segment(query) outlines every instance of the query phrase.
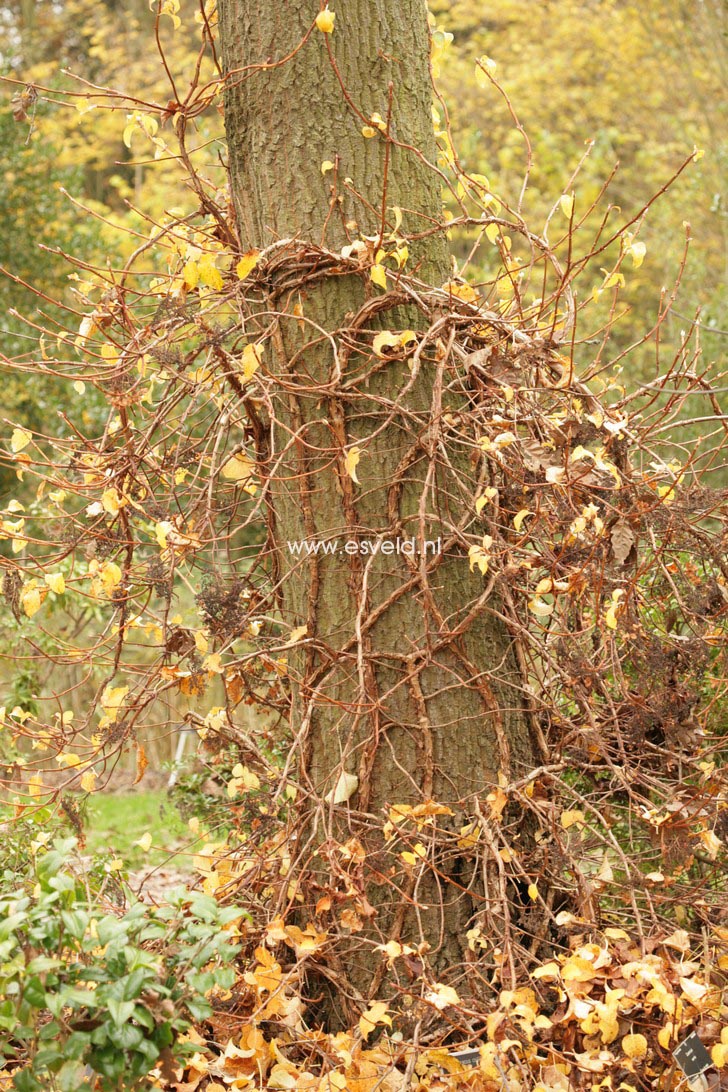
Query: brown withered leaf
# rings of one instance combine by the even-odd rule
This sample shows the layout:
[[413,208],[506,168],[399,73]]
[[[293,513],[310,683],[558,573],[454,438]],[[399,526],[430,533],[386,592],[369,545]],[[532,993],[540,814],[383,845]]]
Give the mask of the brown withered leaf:
[[37,92],[32,85],[27,85],[21,92],[17,92],[12,98],[11,103],[13,119],[17,122],[29,121],[29,113],[35,105],[38,97]]
[[187,696],[199,696],[204,693],[211,675],[207,672],[200,672],[181,678],[178,685],[181,693]]
[[244,684],[242,676],[238,671],[226,673],[224,677],[224,684],[227,697],[232,704],[236,705],[241,701],[244,694]]
[[627,561],[635,548],[635,535],[626,520],[620,518],[613,525],[610,533],[610,537],[614,559],[618,565],[624,565]]
[[493,345],[471,352],[465,360],[465,366],[472,375],[485,380],[496,386],[505,386],[518,387],[523,381],[523,376],[518,367],[518,362],[513,360],[508,356],[501,355]]
[[140,744],[137,748],[137,764],[134,785],[138,784],[143,778],[148,765],[148,759],[144,747]]

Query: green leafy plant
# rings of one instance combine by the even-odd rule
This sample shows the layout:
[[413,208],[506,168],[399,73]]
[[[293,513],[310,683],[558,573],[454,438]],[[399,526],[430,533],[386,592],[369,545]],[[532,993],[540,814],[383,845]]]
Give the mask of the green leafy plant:
[[[190,1049],[181,1038],[187,1027],[211,1014],[210,995],[231,985],[236,975],[231,964],[240,947],[235,942],[235,923],[246,915],[237,907],[221,907],[210,897],[180,889],[170,895],[167,906],[157,909],[137,903],[121,916],[104,910],[74,873],[70,860],[77,843],[74,838],[56,839],[50,848],[39,846],[30,860],[25,882],[0,900],[0,1054],[15,1069],[13,1087],[20,1092],[53,1089],[59,1092],[79,1092],[83,1089],[129,1090],[147,1087],[143,1080],[158,1063],[174,1064]],[[5,873],[5,887],[14,874]]]

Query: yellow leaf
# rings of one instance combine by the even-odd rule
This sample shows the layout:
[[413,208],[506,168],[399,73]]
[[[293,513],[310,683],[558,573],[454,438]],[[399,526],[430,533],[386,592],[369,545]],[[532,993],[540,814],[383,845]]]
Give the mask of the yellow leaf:
[[674,1042],[674,1035],[673,1024],[670,1022],[660,1029],[657,1036],[658,1042],[661,1047],[667,1051]]
[[295,644],[299,641],[307,634],[308,626],[304,624],[304,625],[297,627],[292,630],[284,647],[289,647]]
[[41,774],[35,774],[30,780],[28,786],[30,795],[32,798],[36,798],[43,794],[43,782]]
[[350,1087],[349,1080],[346,1074],[337,1070],[332,1070],[323,1079],[319,1087],[320,1092],[343,1092]]
[[17,453],[24,449],[32,440],[32,434],[27,430],[20,428],[15,428],[11,437],[10,446],[12,453]]
[[121,499],[116,488],[112,487],[102,492],[101,502],[103,510],[111,515],[117,515],[121,506]]
[[561,971],[561,976],[565,982],[585,982],[592,981],[596,972],[594,965],[592,962],[580,956],[573,955],[566,960]]
[[387,959],[390,964],[404,953],[404,949],[400,943],[394,940],[390,940],[385,944],[376,946],[387,956]]
[[563,467],[551,466],[546,469],[545,476],[546,482],[552,484],[558,484],[562,482],[564,477],[565,472]]
[[236,274],[241,281],[248,277],[251,272],[257,265],[260,258],[260,250],[254,249],[247,252],[236,265]]
[[640,268],[646,254],[646,245],[640,241],[635,241],[627,248],[626,252],[632,259],[634,269],[635,268]]
[[501,232],[499,223],[490,223],[486,228],[485,233],[487,238],[490,242],[495,244],[499,237]]
[[145,853],[149,851],[152,843],[152,837],[151,833],[147,831],[137,840],[132,844],[140,847]]
[[645,1036],[639,1033],[626,1035],[622,1040],[622,1049],[625,1055],[629,1058],[638,1060],[644,1058],[647,1053],[648,1044]]
[[315,22],[317,29],[323,33],[328,34],[333,33],[336,16],[334,12],[326,8],[317,14]]
[[608,628],[612,629],[616,629],[618,625],[616,614],[620,599],[624,594],[624,589],[615,589],[612,594],[612,598],[611,603],[605,614],[605,622]]
[[555,962],[548,962],[531,972],[531,977],[538,980],[548,978],[557,979],[560,975],[560,966]]
[[218,674],[222,674],[223,670],[221,655],[220,653],[212,653],[207,655],[203,661],[203,667],[206,671]]
[[189,289],[194,289],[200,281],[200,275],[198,265],[194,260],[188,260],[183,268],[182,275],[184,283]]
[[361,458],[361,448],[354,444],[346,453],[345,458],[345,468],[347,475],[356,483],[360,485],[356,470]]
[[227,787],[228,794],[231,798],[240,792],[244,793],[254,791],[260,788],[260,781],[257,775],[247,767],[238,763],[232,770],[232,778]]
[[470,547],[468,552],[470,572],[474,571],[476,564],[483,576],[488,570],[490,559],[490,547],[492,546],[493,540],[491,536],[485,535],[482,539],[482,545],[475,544]]
[[386,290],[387,287],[385,267],[378,263],[372,266],[370,273],[370,279],[377,285]]
[[243,452],[238,452],[228,459],[221,469],[220,473],[223,478],[239,484],[244,484],[250,480],[254,473],[255,465],[251,459]]
[[33,617],[40,608],[47,593],[47,589],[40,586],[33,580],[23,585],[19,597],[21,607],[28,618]]
[[528,888],[528,892],[529,898],[533,901],[537,901],[539,897],[539,893],[537,885],[532,883]]
[[[294,947],[296,954],[299,958],[311,953],[318,951],[326,944],[329,935],[325,932],[318,932],[314,926],[310,924],[304,929],[291,924],[281,931],[283,940]],[[278,927],[274,930],[278,933]]]
[[65,593],[65,582],[63,574],[59,573],[49,573],[44,576],[45,582],[54,593],[61,595]]
[[100,354],[103,359],[112,363],[116,363],[119,358],[119,351],[117,347],[110,343],[104,343],[100,348]]
[[160,549],[166,549],[167,545],[167,535],[174,529],[173,524],[169,521],[160,521],[155,526],[155,536]]
[[216,290],[223,288],[223,278],[216,266],[214,256],[210,254],[205,254],[198,264],[200,282]]
[[607,275],[603,287],[606,289],[614,287],[625,287],[626,280],[623,274],[619,272],[614,272]]
[[472,303],[477,302],[479,298],[478,293],[469,283],[462,283],[455,280],[450,280],[443,285],[443,290],[464,301]]
[[262,348],[260,344],[253,344],[251,343],[245,346],[242,355],[242,369],[243,377],[246,382],[252,379],[259,367],[262,354]]
[[348,801],[358,789],[359,781],[358,776],[350,773],[346,771],[342,771],[333,790],[326,795],[325,802],[329,803],[338,804]]
[[91,315],[85,315],[79,326],[79,333],[76,342],[79,344],[83,344],[98,328],[95,321],[95,317],[92,313]]
[[334,169],[335,165],[333,161],[329,160],[324,160],[321,165],[321,173],[325,175],[328,172]]
[[391,1027],[392,1023],[391,1017],[387,1013],[387,1006],[385,1002],[378,1001],[372,1004],[368,1010],[362,1014],[359,1020],[359,1027],[361,1034],[365,1040],[378,1024],[385,1024]]
[[661,499],[667,504],[669,504],[673,502],[675,498],[675,484],[671,485],[659,485],[657,488],[657,492]]
[[567,219],[571,219],[574,203],[574,195],[563,194],[559,201],[560,207],[563,214]]
[[64,753],[57,756],[56,761],[61,768],[72,768],[81,765],[81,760],[78,754],[72,753]]
[[292,1067],[277,1062],[271,1069],[266,1083],[269,1088],[283,1092],[288,1092],[298,1087],[298,1074]]
[[367,139],[373,138],[376,134],[377,130],[369,125],[363,126],[361,131],[363,136]]
[[473,173],[469,175],[469,182],[475,183],[475,186],[485,191],[489,190],[490,186],[488,178],[481,174]]
[[385,330],[376,335],[373,340],[373,351],[379,358],[384,358],[388,355],[385,350],[399,347],[399,336],[389,330]]
[[396,260],[397,264],[400,269],[406,264],[409,256],[409,250],[406,244],[401,244],[389,255]]
[[565,830],[570,828],[573,824],[583,824],[585,820],[584,813],[580,810],[567,810],[562,813],[560,821],[562,826]]
[[459,996],[454,988],[440,983],[435,983],[432,989],[425,994],[425,1000],[441,1011],[452,1005],[457,1005],[460,1001]]
[[679,979],[680,985],[684,995],[694,1006],[699,1007],[708,992],[708,986],[693,979],[685,976]]
[[92,578],[92,589],[94,596],[99,597],[103,595],[112,597],[116,588],[121,584],[123,577],[122,571],[118,564],[112,561],[106,561],[100,566],[96,559],[92,559],[89,568],[89,574]]
[[100,703],[105,715],[101,719],[100,726],[104,727],[116,721],[122,703],[128,692],[128,686],[115,687],[107,686],[101,696]]
[[492,817],[500,823],[503,811],[508,801],[508,795],[503,791],[502,787],[498,786],[486,796],[486,800],[489,805]]
[[711,860],[715,860],[722,845],[722,841],[711,831],[705,830],[700,832],[699,836],[709,855]]
[[138,114],[127,114],[127,123],[123,131],[122,138],[123,142],[127,148],[131,149],[132,137],[138,125]]
[[[482,78],[484,76],[483,69],[487,72],[494,73],[497,67],[497,62],[492,58],[486,55],[484,55],[477,59],[476,66],[476,80],[479,70]],[[487,87],[487,81],[482,85]]]
[[728,1044],[724,1043],[716,1043],[711,1050],[711,1057],[714,1065],[718,1068],[725,1068],[728,1064]]
[[385,330],[375,336],[373,340],[373,350],[376,355],[381,358],[386,358],[391,355],[387,350],[396,350],[416,341],[416,336],[413,330],[406,330],[398,334]]
[[526,517],[532,514],[530,510],[526,509],[521,509],[516,515],[513,520],[513,525],[517,532],[521,531],[522,524]]
[[82,776],[80,780],[80,785],[82,790],[89,793],[94,791],[97,777],[95,770],[87,770]]
[[597,873],[596,878],[604,883],[609,883],[613,882],[614,876],[613,870],[607,852],[605,851],[600,867]]

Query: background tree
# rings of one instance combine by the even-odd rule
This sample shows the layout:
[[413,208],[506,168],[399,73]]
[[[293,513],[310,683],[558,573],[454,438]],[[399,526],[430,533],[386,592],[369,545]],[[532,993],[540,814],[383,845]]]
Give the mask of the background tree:
[[[529,153],[521,132],[514,128],[508,107],[475,64],[479,57],[491,57],[499,83],[508,95],[528,136],[532,167],[522,208],[528,222],[543,221],[553,202],[553,195],[588,151],[573,184],[578,208],[588,206],[614,171],[608,200],[623,209],[640,206],[664,184],[681,149],[693,145],[710,151],[677,184],[667,200],[652,205],[640,235],[650,250],[650,258],[632,277],[622,305],[628,310],[614,333],[615,344],[624,347],[640,337],[643,322],[680,259],[683,242],[682,219],[691,221],[694,255],[682,284],[680,312],[663,326],[663,337],[677,347],[685,315],[700,306],[705,327],[724,328],[726,229],[725,198],[726,156],[726,98],[728,65],[725,6],[715,0],[693,5],[671,0],[639,6],[615,0],[597,5],[574,5],[559,1],[534,7],[507,2],[486,13],[473,0],[434,0],[431,6],[441,44],[439,85],[449,112],[455,146],[464,169],[486,175],[497,193],[517,193]],[[647,351],[632,352],[627,386],[650,378],[652,362]],[[720,351],[719,335],[712,335],[708,353]],[[454,243],[458,257],[467,252],[468,241]],[[598,262],[592,270],[595,285],[601,280]],[[487,249],[479,258],[487,263]]]

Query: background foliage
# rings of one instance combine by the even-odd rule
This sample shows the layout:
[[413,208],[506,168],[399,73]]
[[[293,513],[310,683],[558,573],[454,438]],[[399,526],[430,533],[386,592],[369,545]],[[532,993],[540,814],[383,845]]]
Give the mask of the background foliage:
[[[297,901],[291,869],[296,786],[269,803],[270,787],[285,767],[287,741],[278,728],[288,650],[304,636],[264,609],[264,582],[253,561],[260,533],[239,531],[255,510],[256,482],[240,417],[216,433],[226,396],[209,363],[228,345],[242,349],[235,302],[257,259],[240,259],[225,229],[229,212],[218,94],[205,86],[217,73],[214,45],[199,56],[199,30],[214,23],[214,8],[166,0],[159,20],[143,4],[31,3],[3,10],[7,33],[2,62],[9,89],[0,123],[1,261],[14,275],[0,281],[6,389],[1,548],[5,558],[3,758],[17,813],[51,823],[41,805],[50,792],[78,836],[84,831],[78,800],[108,782],[117,763],[143,778],[151,756],[160,764],[180,723],[193,730],[200,752],[195,772],[177,791],[193,833],[205,836],[196,865],[206,895],[142,923],[138,910],[122,918],[81,885],[43,840],[13,870],[24,884],[5,899],[6,1057],[29,1062],[14,1075],[15,1088],[35,1088],[56,1067],[60,1089],[85,1078],[88,1063],[110,1084],[140,1080],[165,1055],[154,1086],[175,1073],[187,1089],[268,1081],[273,1088],[396,1088],[404,1072],[435,1088],[448,1059],[436,1051],[441,1019],[486,1038],[479,1075],[489,1088],[537,1078],[545,1089],[564,1089],[573,1065],[597,1087],[664,1087],[671,1047],[697,1026],[723,1068],[728,1054],[720,987],[728,968],[724,919],[726,803],[719,776],[725,748],[725,561],[714,544],[696,559],[690,521],[716,544],[717,510],[676,459],[701,432],[710,481],[723,484],[722,427],[690,420],[717,409],[697,385],[676,402],[633,502],[634,527],[656,532],[623,600],[621,565],[634,562],[635,531],[615,514],[604,553],[588,560],[608,578],[577,619],[595,628],[602,675],[596,684],[574,641],[553,647],[555,660],[579,679],[579,696],[567,701],[547,671],[539,682],[558,693],[547,726],[556,732],[593,706],[604,731],[567,736],[564,763],[525,785],[494,787],[486,823],[440,830],[437,809],[391,813],[386,824],[401,883],[413,880],[431,836],[476,854],[491,827],[522,912],[533,924],[529,985],[507,980],[506,955],[475,925],[468,950],[490,961],[491,1012],[475,1014],[451,984],[418,978],[423,954],[398,943],[382,952],[419,1024],[432,1037],[425,1058],[385,1033],[396,1017],[381,1001],[361,1011],[358,1030],[307,1036],[304,1014],[312,990],[309,972],[331,941],[321,922],[291,923],[268,911]],[[695,338],[703,340],[705,365],[718,356],[725,330],[725,26],[719,3],[504,2],[485,12],[475,0],[433,0],[433,57],[442,96],[434,115],[445,170],[488,178],[478,195],[497,192],[532,225],[551,219],[554,240],[574,221],[568,245],[588,249],[590,227],[578,224],[620,159],[605,200],[617,223],[649,204],[637,246],[622,237],[588,266],[579,283],[595,331],[614,314],[613,270],[624,258],[627,276],[610,355],[640,341],[681,264],[688,219],[693,242],[679,303],[661,331],[663,358],[690,365]],[[136,493],[123,458],[128,405],[150,415],[179,387],[184,411],[145,456],[150,496]],[[232,984],[242,1031],[188,1063],[166,1053]],[[476,232],[461,224],[453,228],[454,296],[467,306],[475,284],[501,278],[508,251],[493,239],[466,263]],[[205,578],[192,584],[206,495],[195,475],[219,444],[223,459],[213,549],[200,555]],[[645,342],[608,375],[607,400],[627,400],[656,377],[655,342]],[[509,852],[517,831],[508,795],[538,816],[546,884]],[[249,931],[243,923],[238,978],[207,965],[233,958],[222,928],[241,916],[222,906],[243,886],[257,917]],[[599,539],[595,515],[586,504],[577,512],[553,510],[553,548]],[[534,570],[529,624],[547,631],[560,588]],[[332,930],[358,932],[367,907],[353,888],[336,893]],[[195,970],[180,986],[146,955],[142,944],[167,930],[166,951]],[[150,327],[164,336],[120,381],[115,369],[125,348]],[[53,456],[74,487],[37,485],[26,465]],[[27,327],[10,308],[45,326],[40,365],[25,371]],[[506,494],[503,557],[531,513]],[[70,695],[55,707],[47,657],[62,662]],[[546,891],[556,877],[582,900],[578,910],[561,908]],[[469,561],[486,576],[494,543],[478,533]],[[139,545],[133,571],[123,562],[133,501]],[[72,446],[59,411],[93,439],[85,452]],[[60,1029],[38,1014],[64,1010],[63,1051],[43,1044]],[[107,956],[121,960],[118,997],[97,964]],[[695,149],[694,160],[660,203],[650,201]],[[557,392],[541,414],[547,425],[570,409]],[[115,310],[114,278],[125,280],[127,311]],[[244,381],[254,381],[260,359],[242,355]],[[681,335],[699,308],[702,322],[688,343]],[[450,217],[459,215],[456,187],[444,197]],[[108,930],[112,946],[99,955],[95,932]],[[516,480],[523,469],[509,451],[503,464]],[[54,933],[62,902],[69,935]],[[183,123],[174,107],[178,97],[191,106]],[[93,1005],[74,975],[98,990]],[[99,999],[110,1012],[104,1022],[92,1015]],[[599,472],[620,478],[605,454]],[[120,605],[130,587],[137,615]],[[483,452],[498,440],[483,428]],[[37,104],[26,85],[46,88]]]

